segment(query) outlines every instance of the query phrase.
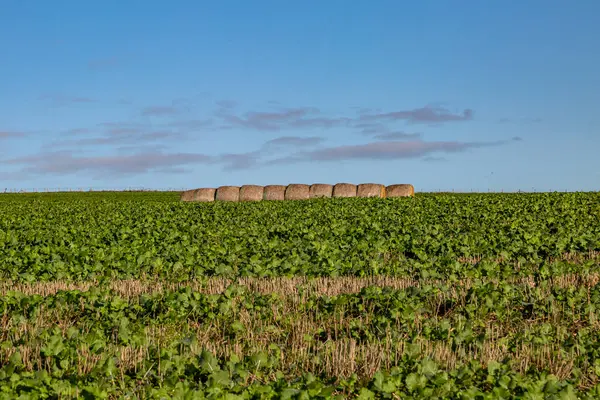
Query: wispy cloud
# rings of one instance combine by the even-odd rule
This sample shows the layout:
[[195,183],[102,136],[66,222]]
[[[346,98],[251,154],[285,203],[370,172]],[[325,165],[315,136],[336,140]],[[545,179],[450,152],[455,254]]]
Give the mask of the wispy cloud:
[[28,179],[27,174],[17,171],[6,171],[0,170],[0,179],[4,180],[5,181],[22,181]]
[[508,124],[512,123],[519,124],[537,124],[543,122],[542,118],[537,117],[533,117],[511,118],[503,117],[496,121],[500,124]]
[[301,107],[297,108],[289,108],[278,111],[268,112],[261,112],[251,111],[242,116],[233,113],[227,109],[220,109],[214,114],[225,123],[225,128],[245,128],[262,131],[279,131],[284,129],[299,128],[329,128],[337,126],[341,126],[349,123],[352,119],[340,117],[329,117],[322,115],[319,109],[312,107]]
[[170,116],[178,114],[181,110],[179,108],[172,106],[151,106],[143,109],[141,113],[144,116]]
[[47,102],[53,106],[63,106],[73,104],[83,104],[94,103],[97,101],[91,97],[77,96],[73,96],[58,94],[47,94],[40,96],[40,99]]
[[222,109],[231,109],[235,108],[238,104],[236,101],[232,100],[221,100],[216,102],[217,106],[221,108]]
[[188,130],[196,130],[211,127],[215,122],[211,119],[192,119],[188,120],[182,120],[172,121],[166,124],[169,127]]
[[[471,108],[458,113],[439,106],[427,106],[410,110],[383,112],[379,110],[360,109],[358,115],[351,111],[348,116],[325,113],[316,107],[277,107],[273,110],[244,112],[234,101],[217,102],[218,109],[208,115],[188,113],[192,103],[185,99],[178,99],[164,105],[155,105],[135,110],[137,117],[129,121],[106,121],[94,126],[73,128],[62,132],[61,140],[49,143],[37,154],[5,161],[6,165],[18,168],[17,174],[60,175],[85,173],[93,176],[126,175],[153,173],[188,173],[191,166],[200,165],[222,167],[226,172],[275,165],[308,162],[320,163],[348,160],[390,160],[418,158],[428,162],[445,160],[444,155],[482,148],[503,145],[521,140],[518,136],[511,140],[462,142],[450,139],[442,141],[425,141],[421,132],[406,132],[398,128],[399,123],[437,123],[467,121],[474,117]],[[199,133],[222,135],[221,129],[236,129],[248,131],[282,132],[275,137],[259,142],[254,150],[241,153],[214,154],[172,151],[174,141],[191,140]],[[335,140],[344,139],[346,133],[368,137],[363,144],[325,145],[327,137],[324,131],[334,127]],[[86,103],[86,98],[71,97],[67,101]],[[0,132],[0,138],[9,137],[7,133]],[[149,116],[166,118],[143,118]],[[60,101],[67,102],[63,96]]]
[[404,131],[398,130],[392,130],[388,125],[381,123],[371,123],[359,122],[355,126],[363,135],[372,136],[374,139],[388,141],[401,140],[414,139],[418,139],[422,137],[422,134],[418,132],[414,133],[409,133]]
[[352,126],[361,133],[365,135],[371,135],[387,133],[391,130],[387,125],[382,123],[364,122],[358,122]]
[[534,124],[543,122],[543,120],[542,119],[538,117],[533,117],[535,118],[524,118],[523,123],[528,124]]
[[85,134],[88,134],[92,132],[92,130],[87,128],[71,128],[73,129],[69,129],[63,132],[64,135],[69,136],[77,136]]
[[350,108],[353,110],[354,110],[355,114],[361,115],[370,114],[380,113],[383,111],[382,110],[378,108],[376,109],[364,107],[356,106]]
[[139,134],[143,132],[143,128],[131,127],[114,127],[116,128],[111,128],[107,130],[107,133],[111,135],[116,137],[120,136],[133,135]]
[[283,136],[270,140],[265,143],[263,147],[267,148],[280,147],[301,147],[314,146],[319,144],[323,142],[324,138],[315,136],[311,137],[289,136]]
[[21,138],[26,136],[26,133],[18,131],[0,131],[0,140],[2,139],[6,139]]
[[222,164],[225,171],[230,171],[254,168],[263,165],[265,159],[272,155],[274,151],[279,150],[285,151],[290,149],[294,150],[298,148],[304,148],[316,146],[324,141],[324,138],[315,137],[285,136],[273,139],[266,142],[257,150],[243,153],[232,153],[222,154],[214,158],[214,163],[218,164]]
[[217,116],[223,119],[227,123],[234,126],[254,129],[259,130],[280,130],[282,125],[290,124],[289,122],[305,116],[314,111],[314,110],[306,108],[297,108],[293,109],[289,109],[281,112],[274,112],[270,113],[262,112],[248,112],[244,118],[230,113],[229,111],[221,109],[217,112]]
[[262,152],[259,150],[257,151],[242,153],[223,154],[213,159],[213,163],[222,164],[225,171],[242,170],[250,169],[259,165],[261,161]]
[[[14,131],[0,131],[0,143],[3,145],[0,145],[0,166],[2,162],[2,156],[10,154],[11,150],[6,142],[11,142],[14,140],[21,139],[27,136],[26,132]],[[0,179],[2,176],[0,174]]]
[[378,140],[389,141],[403,140],[418,139],[422,137],[422,133],[409,133],[402,131],[393,131],[395,132],[390,132],[377,135],[373,137]]
[[459,113],[453,112],[446,108],[439,106],[429,105],[424,107],[407,110],[384,112],[363,108],[358,109],[359,115],[351,116],[327,115],[315,107],[299,107],[285,108],[274,111],[250,111],[242,114],[236,113],[230,108],[221,106],[214,115],[221,120],[222,124],[218,129],[225,130],[236,128],[272,132],[297,129],[318,129],[341,128],[354,129],[363,134],[376,136],[378,140],[396,140],[420,137],[420,134],[412,134],[401,135],[398,130],[393,127],[394,123],[402,121],[413,123],[423,123],[436,124],[450,122],[467,121],[473,119],[474,113],[472,109],[466,109]]
[[88,67],[92,69],[103,69],[117,66],[120,62],[119,58],[115,56],[111,57],[101,58],[90,60],[88,63]]
[[92,127],[67,129],[61,133],[61,137],[43,144],[43,149],[71,149],[79,147],[88,147],[101,146],[105,147],[131,145],[145,146],[162,144],[166,143],[171,144],[176,141],[191,140],[200,133],[209,132],[213,123],[212,119],[174,119],[157,122],[150,122],[142,119],[129,121],[107,121],[99,123]]
[[426,106],[420,108],[382,113],[372,113],[362,114],[360,118],[366,121],[390,121],[405,120],[412,123],[440,123],[458,121],[467,121],[473,119],[473,109],[466,109],[459,113],[453,113],[444,107],[436,106]]
[[124,121],[106,121],[104,122],[98,123],[97,126],[104,128],[117,129],[121,128],[140,127],[144,126],[144,124],[138,122]]
[[178,167],[167,167],[160,169],[156,170],[157,173],[162,174],[171,174],[175,175],[189,173],[192,171],[188,168]]
[[453,153],[462,152],[471,149],[490,147],[508,144],[510,141],[480,142],[438,141],[430,141],[416,140],[414,141],[396,141],[374,142],[356,145],[347,145],[314,150],[315,151],[298,152],[292,155],[273,160],[267,162],[267,164],[284,164],[302,162],[321,162],[351,160],[388,160],[418,158],[424,157],[436,153]]
[[444,157],[430,156],[427,156],[422,158],[422,160],[426,162],[436,163],[441,162],[447,162],[448,160],[448,159]]
[[78,128],[65,131],[62,136],[67,138],[55,140],[44,145],[44,149],[61,148],[65,149],[83,147],[112,146],[135,145],[142,146],[163,141],[171,142],[175,140],[184,140],[186,137],[185,132],[167,127],[156,127],[150,124],[146,124],[127,122],[104,122],[99,124],[94,129],[84,128]]
[[146,143],[168,139],[182,139],[182,135],[177,133],[166,131],[135,132],[135,130],[130,130],[131,132],[127,133],[123,132],[107,136],[57,141],[50,144],[49,147],[73,147],[96,146],[111,146],[125,144],[129,144],[142,145]]
[[162,144],[153,143],[149,144],[124,145],[115,148],[116,154],[121,155],[128,155],[138,153],[161,153],[168,152],[170,148],[168,145]]
[[206,164],[212,162],[214,158],[204,154],[192,153],[141,152],[136,154],[122,155],[92,156],[79,156],[70,151],[61,151],[59,152],[49,152],[6,160],[5,164],[10,165],[23,166],[19,173],[38,175],[43,174],[64,175],[80,173],[90,173],[96,176],[103,176],[126,175],[146,173],[167,168],[176,168],[187,165],[198,164]]

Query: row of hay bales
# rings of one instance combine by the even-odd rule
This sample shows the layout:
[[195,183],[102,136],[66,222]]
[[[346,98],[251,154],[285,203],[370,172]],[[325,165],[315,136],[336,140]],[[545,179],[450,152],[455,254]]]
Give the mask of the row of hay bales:
[[270,185],[264,186],[253,185],[233,186],[222,186],[218,188],[203,188],[185,191],[181,195],[181,200],[190,202],[237,201],[284,200],[306,200],[316,198],[327,198],[374,197],[383,198],[406,197],[414,195],[414,186],[409,184],[399,184],[386,186],[379,184],[367,183],[358,185],[347,183],[339,183],[334,185],[326,184],[311,184]]

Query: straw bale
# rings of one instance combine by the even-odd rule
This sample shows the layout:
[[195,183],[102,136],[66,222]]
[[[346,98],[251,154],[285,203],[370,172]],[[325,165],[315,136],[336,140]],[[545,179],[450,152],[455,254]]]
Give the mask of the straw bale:
[[343,198],[356,197],[357,193],[357,186],[353,184],[345,183],[337,183],[333,188],[332,197],[337,198]]
[[386,187],[386,197],[390,198],[395,197],[407,197],[414,196],[414,189],[413,185],[409,184],[397,184],[395,185],[391,185]]
[[285,193],[285,200],[306,200],[310,198],[310,186],[305,184],[291,184],[286,187]]
[[310,186],[309,193],[309,198],[330,198],[332,197],[333,189],[333,185],[327,184],[314,184]]
[[194,196],[195,190],[185,190],[187,191],[183,191],[180,195],[180,201],[189,202],[194,200]]
[[282,185],[268,185],[264,187],[263,194],[263,200],[284,200],[285,196],[286,186]]
[[216,191],[216,200],[221,201],[235,201],[233,202],[239,201],[240,187],[238,186],[220,186]]
[[239,201],[261,201],[263,198],[264,189],[263,186],[255,185],[244,185],[240,187],[239,197]]
[[385,186],[380,184],[368,183],[363,184],[359,184],[357,188],[357,197],[363,197],[361,198],[370,197],[386,198]]
[[193,201],[200,202],[212,202],[215,200],[216,190],[215,188],[199,188],[201,189],[196,189],[194,192],[194,196]]

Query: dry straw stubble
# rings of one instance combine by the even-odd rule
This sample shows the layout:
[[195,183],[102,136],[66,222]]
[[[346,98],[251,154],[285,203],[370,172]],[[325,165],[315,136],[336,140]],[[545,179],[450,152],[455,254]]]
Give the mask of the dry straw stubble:
[[240,187],[239,197],[239,201],[261,201],[263,198],[264,189],[263,186],[255,185],[244,185]]
[[359,184],[357,188],[357,197],[365,198],[370,197],[386,198],[386,193],[385,186],[380,184],[368,183],[363,184]]
[[263,194],[263,200],[284,200],[285,196],[286,186],[282,185],[268,185],[264,187]]
[[386,187],[386,197],[390,198],[397,197],[407,197],[414,196],[414,189],[413,185],[409,184],[397,184],[395,185],[391,185]]
[[305,184],[291,184],[286,187],[285,193],[285,200],[306,200],[310,198],[310,186]]
[[240,186],[220,186],[216,191],[216,200],[221,201],[232,201],[236,202],[239,201],[240,190]]
[[330,198],[332,197],[333,189],[333,185],[327,184],[314,184],[310,186],[309,195],[310,198]]
[[337,183],[333,188],[332,197],[337,198],[348,198],[357,196],[357,186],[353,184],[345,183]]

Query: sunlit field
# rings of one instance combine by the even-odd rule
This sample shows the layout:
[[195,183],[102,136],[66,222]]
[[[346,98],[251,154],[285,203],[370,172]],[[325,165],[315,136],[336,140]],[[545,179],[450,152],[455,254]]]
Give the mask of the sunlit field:
[[419,193],[413,198],[379,199],[360,198],[248,203],[180,203],[178,193],[140,193],[0,194],[0,398],[212,398],[217,399],[322,398],[553,399],[600,398],[600,193],[433,194]]

